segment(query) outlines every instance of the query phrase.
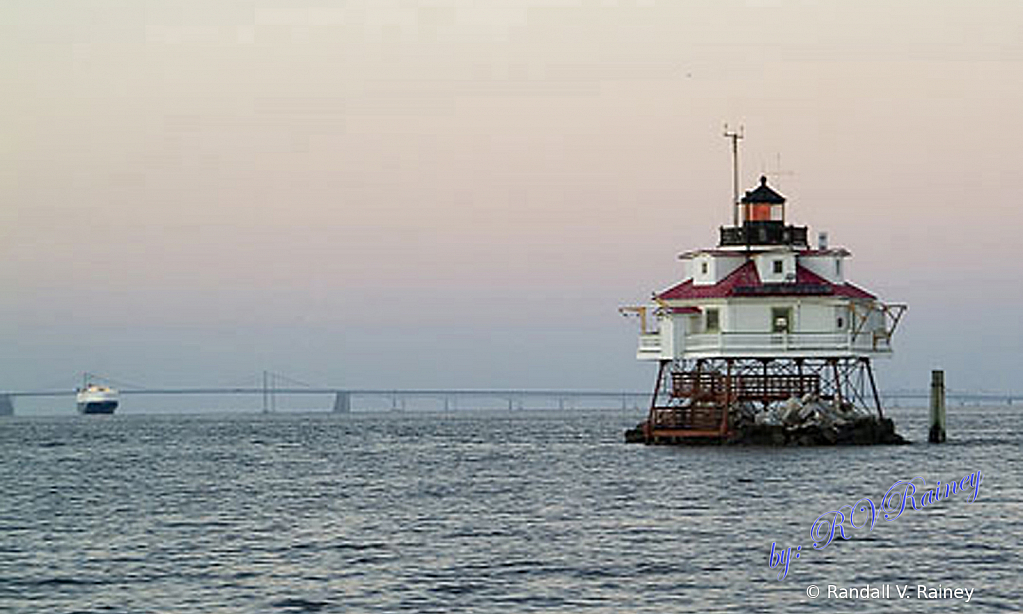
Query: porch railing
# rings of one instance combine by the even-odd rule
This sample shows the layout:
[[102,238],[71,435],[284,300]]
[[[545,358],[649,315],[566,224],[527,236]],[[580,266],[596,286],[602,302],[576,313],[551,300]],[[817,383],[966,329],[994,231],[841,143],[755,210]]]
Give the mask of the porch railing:
[[[684,352],[694,352],[721,351],[727,352],[816,351],[856,351],[891,352],[890,340],[883,336],[875,336],[868,330],[855,335],[850,332],[837,333],[827,332],[751,333],[747,332],[725,332],[692,334],[684,336]],[[648,334],[640,336],[639,354],[658,354],[661,349],[659,336],[655,334]]]

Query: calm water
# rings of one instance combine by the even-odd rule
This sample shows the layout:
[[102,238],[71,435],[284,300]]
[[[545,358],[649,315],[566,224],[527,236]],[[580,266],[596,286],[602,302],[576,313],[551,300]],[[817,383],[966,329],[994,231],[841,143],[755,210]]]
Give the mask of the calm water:
[[[871,610],[882,604],[892,611],[1019,611],[1023,476],[1019,407],[949,408],[951,442],[941,446],[805,449],[670,448],[624,445],[621,431],[638,417],[618,412],[524,412],[500,414],[145,416],[0,419],[0,612],[575,612],[818,611],[854,606],[805,595],[806,585],[923,584],[976,589],[970,603],[908,599],[854,605]],[[810,525],[820,514],[869,495],[876,503],[897,479],[919,476],[944,482],[980,469],[984,478],[976,504],[961,495],[853,534],[821,551],[808,551]],[[783,582],[767,564],[771,542],[804,548]],[[892,410],[902,433],[917,441],[925,439],[924,410]]]

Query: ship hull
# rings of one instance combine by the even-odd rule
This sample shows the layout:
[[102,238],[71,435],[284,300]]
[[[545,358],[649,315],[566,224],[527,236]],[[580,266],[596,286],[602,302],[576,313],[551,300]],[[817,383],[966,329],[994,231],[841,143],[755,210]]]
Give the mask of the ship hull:
[[118,406],[118,401],[99,401],[95,402],[77,403],[79,413],[85,415],[92,415],[113,414]]

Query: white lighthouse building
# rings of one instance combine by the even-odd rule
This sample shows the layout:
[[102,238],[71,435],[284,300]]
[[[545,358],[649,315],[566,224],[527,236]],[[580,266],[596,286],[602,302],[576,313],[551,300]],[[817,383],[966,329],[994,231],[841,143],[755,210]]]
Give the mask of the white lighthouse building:
[[758,186],[739,200],[733,226],[721,227],[717,247],[683,253],[681,281],[655,294],[651,305],[625,309],[640,316],[642,327],[637,357],[660,364],[648,419],[643,428],[646,442],[668,442],[696,438],[726,439],[733,436],[737,414],[769,410],[794,399],[828,404],[842,410],[869,408],[883,416],[871,363],[873,358],[892,354],[892,335],[906,306],[884,304],[877,296],[845,278],[845,264],[851,255],[845,248],[830,247],[822,232],[816,247],[809,245],[807,227],[787,223],[784,198],[761,177]]

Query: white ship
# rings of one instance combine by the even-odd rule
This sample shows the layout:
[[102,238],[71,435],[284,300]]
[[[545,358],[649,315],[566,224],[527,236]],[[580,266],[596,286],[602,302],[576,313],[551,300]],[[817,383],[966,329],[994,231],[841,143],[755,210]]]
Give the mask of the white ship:
[[104,386],[89,383],[82,388],[78,389],[76,397],[78,411],[82,414],[113,414],[119,403],[119,394],[117,390]]

